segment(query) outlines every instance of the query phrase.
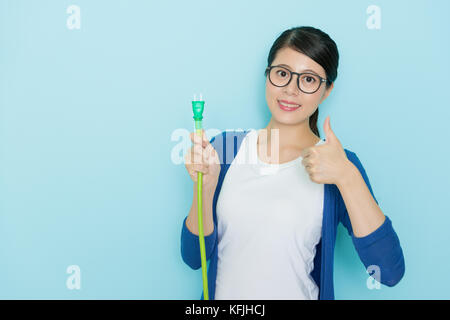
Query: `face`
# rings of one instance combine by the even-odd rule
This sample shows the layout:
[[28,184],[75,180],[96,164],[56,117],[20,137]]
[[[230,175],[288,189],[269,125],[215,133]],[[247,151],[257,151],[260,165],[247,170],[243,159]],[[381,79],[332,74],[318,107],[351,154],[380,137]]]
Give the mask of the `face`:
[[[292,78],[287,86],[283,87],[274,86],[269,80],[268,75],[266,78],[266,100],[272,115],[272,120],[280,124],[287,124],[291,125],[300,124],[305,124],[309,127],[309,118],[316,110],[319,104],[326,99],[333,87],[333,83],[327,90],[324,81],[317,91],[311,94],[304,93],[297,87],[297,75],[292,75]],[[307,56],[289,47],[281,48],[277,53],[271,65],[282,65],[291,71],[299,73],[306,72],[312,72],[326,79],[325,70],[316,62]],[[284,100],[301,106],[293,111],[286,111],[280,108],[279,104],[279,100]],[[308,71],[304,70],[311,69]]]

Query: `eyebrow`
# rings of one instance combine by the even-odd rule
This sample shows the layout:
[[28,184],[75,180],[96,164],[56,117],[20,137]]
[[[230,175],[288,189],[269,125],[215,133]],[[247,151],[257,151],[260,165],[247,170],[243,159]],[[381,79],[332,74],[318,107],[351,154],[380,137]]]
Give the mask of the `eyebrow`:
[[[310,71],[318,75],[319,74],[315,71],[311,69],[305,69],[300,72]],[[289,65],[283,64],[278,64],[279,66],[283,66],[287,67],[287,68],[292,70],[292,69]]]

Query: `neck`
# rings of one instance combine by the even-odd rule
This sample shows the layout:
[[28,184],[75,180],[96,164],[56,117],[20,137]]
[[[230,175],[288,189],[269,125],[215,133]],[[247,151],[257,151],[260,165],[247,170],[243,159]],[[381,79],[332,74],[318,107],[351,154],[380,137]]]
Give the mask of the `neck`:
[[314,134],[310,128],[309,123],[309,118],[300,124],[296,125],[287,125],[276,122],[272,118],[267,126],[262,130],[262,134],[260,135],[259,144],[262,145],[267,144],[269,148],[272,142],[272,138],[277,139],[277,135],[271,130],[278,130],[278,142],[280,150],[291,149],[301,150],[312,145],[314,145],[318,142],[320,138]]

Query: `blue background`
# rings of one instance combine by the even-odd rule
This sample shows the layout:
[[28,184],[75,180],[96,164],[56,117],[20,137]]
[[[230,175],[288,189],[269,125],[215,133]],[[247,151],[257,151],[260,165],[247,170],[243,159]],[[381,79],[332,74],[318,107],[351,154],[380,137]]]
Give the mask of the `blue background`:
[[[34,1],[0,0],[0,99],[1,106],[0,157],[0,299],[199,299],[202,289],[201,270],[192,270],[181,260],[180,235],[183,220],[191,206],[193,185],[177,152],[179,146],[190,147],[188,135],[193,129],[191,101],[194,93],[202,93],[206,101],[203,125],[206,129],[264,128],[271,117],[266,103],[264,71],[270,46],[280,33],[293,26],[310,25],[327,32],[337,43],[340,55],[338,75],[333,92],[319,108],[319,130],[324,138],[323,122],[328,114],[331,118],[331,126],[345,148],[356,152],[365,168],[381,208],[392,220],[405,253],[406,275],[396,287],[369,290],[366,285],[367,274],[345,229],[340,225],[335,254],[335,294],[337,299],[448,299],[450,251],[447,246],[450,240],[448,146],[450,50],[450,1],[323,1],[140,1]],[[381,8],[381,30],[368,30],[366,8],[373,4]],[[81,270],[81,290],[69,290],[66,286],[69,265],[78,265]],[[81,8],[81,29],[67,29],[67,9],[73,3]]]

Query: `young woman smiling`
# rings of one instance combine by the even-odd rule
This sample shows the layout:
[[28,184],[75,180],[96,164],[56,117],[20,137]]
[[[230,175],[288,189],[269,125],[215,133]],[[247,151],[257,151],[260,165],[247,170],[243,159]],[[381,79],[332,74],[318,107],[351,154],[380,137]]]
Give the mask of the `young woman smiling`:
[[[208,271],[208,284],[210,299],[334,299],[333,276],[334,249],[338,223],[342,223],[351,237],[359,257],[368,270],[375,270],[371,277],[388,286],[394,286],[403,276],[405,268],[402,249],[390,219],[382,212],[374,195],[364,168],[355,153],[344,148],[330,127],[330,117],[326,118],[323,127],[326,139],[321,139],[317,127],[318,107],[331,93],[336,79],[339,55],[335,42],[324,31],[311,27],[297,27],[285,31],[275,41],[268,55],[268,64],[265,70],[266,82],[266,100],[272,116],[267,126],[263,129],[232,133],[223,132],[208,141],[203,133],[203,140],[192,137],[194,144],[185,160],[197,153],[202,162],[185,165],[195,184],[198,171],[204,172],[204,205],[205,247],[210,264]],[[195,270],[201,266],[199,251],[196,198],[196,185],[194,185],[194,196],[190,213],[183,221],[181,241],[181,253],[184,261]],[[255,160],[251,164],[245,165],[248,158]]]

